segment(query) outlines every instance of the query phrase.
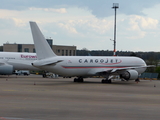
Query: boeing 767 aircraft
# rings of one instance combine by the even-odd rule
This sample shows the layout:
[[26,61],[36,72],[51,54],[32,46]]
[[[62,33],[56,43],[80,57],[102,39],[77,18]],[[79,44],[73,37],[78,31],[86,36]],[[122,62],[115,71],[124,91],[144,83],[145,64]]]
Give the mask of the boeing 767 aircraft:
[[96,75],[103,76],[106,78],[102,80],[102,83],[111,83],[111,76],[114,75],[118,75],[122,78],[126,80],[138,80],[140,74],[144,72],[148,66],[146,64],[141,58],[135,57],[130,57],[110,56],[57,56],[52,50],[45,39],[39,28],[35,22],[30,22],[30,25],[33,38],[36,51],[37,55],[37,60],[36,60],[31,64],[34,66],[43,70],[46,70],[60,75],[73,77],[71,76],[75,76],[78,77],[74,79],[74,82],[83,82],[83,78]]

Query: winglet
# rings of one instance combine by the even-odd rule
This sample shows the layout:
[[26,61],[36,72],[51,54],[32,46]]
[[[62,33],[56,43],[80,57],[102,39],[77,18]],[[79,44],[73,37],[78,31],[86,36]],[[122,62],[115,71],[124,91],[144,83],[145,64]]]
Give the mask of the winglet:
[[37,22],[31,22],[30,20],[30,25],[32,33],[32,36],[34,41],[34,45],[36,50],[37,56],[39,60],[42,59],[48,58],[56,56],[56,55],[53,51],[44,37],[36,23]]

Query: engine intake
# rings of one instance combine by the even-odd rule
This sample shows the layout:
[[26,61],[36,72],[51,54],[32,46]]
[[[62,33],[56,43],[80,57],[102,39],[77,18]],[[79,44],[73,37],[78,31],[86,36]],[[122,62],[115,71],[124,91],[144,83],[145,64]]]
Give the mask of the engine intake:
[[122,75],[121,73],[120,77],[125,79],[126,80],[134,80],[138,78],[138,72],[135,70],[129,70],[125,71]]
[[0,68],[0,75],[11,75],[13,72],[13,66],[11,65],[1,65]]

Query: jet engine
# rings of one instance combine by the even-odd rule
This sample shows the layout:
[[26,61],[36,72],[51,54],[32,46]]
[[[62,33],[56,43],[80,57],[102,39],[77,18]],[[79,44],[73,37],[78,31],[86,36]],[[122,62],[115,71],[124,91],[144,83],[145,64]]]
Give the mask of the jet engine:
[[126,80],[134,80],[138,78],[138,72],[135,70],[129,70],[125,71],[122,75],[121,73],[120,77],[125,79]]
[[8,65],[4,64],[6,65],[0,65],[0,75],[9,75],[13,73],[13,66],[12,65]]

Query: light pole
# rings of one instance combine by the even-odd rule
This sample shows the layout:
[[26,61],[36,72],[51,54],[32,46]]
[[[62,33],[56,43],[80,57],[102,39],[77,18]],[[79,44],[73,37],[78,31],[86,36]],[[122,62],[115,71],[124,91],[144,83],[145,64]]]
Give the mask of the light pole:
[[119,8],[119,4],[117,3],[113,3],[113,7],[111,8],[115,9],[115,19],[114,23],[115,21],[114,26],[114,41],[113,39],[114,43],[114,47],[113,56],[116,56],[116,9]]

